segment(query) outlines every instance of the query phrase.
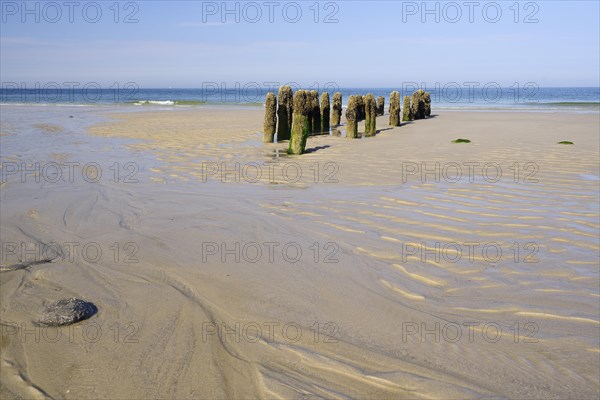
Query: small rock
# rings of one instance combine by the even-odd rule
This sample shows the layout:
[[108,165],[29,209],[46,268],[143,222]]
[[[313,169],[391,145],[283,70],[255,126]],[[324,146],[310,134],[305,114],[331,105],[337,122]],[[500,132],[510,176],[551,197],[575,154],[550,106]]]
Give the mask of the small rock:
[[75,298],[68,299],[62,299],[48,305],[44,310],[38,322],[41,324],[51,326],[62,326],[72,324],[89,318],[98,312],[97,308],[93,303]]

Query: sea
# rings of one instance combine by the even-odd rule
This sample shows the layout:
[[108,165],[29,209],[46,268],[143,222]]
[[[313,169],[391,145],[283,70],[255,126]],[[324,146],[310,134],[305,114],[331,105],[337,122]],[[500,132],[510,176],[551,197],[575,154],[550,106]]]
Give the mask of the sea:
[[[252,106],[263,107],[266,94],[273,90],[273,86],[255,84],[236,85],[214,84],[201,88],[140,88],[134,83],[104,88],[97,85],[77,87],[54,84],[30,88],[23,85],[16,85],[0,87],[0,105],[79,106],[159,107],[172,109],[212,105]],[[424,89],[431,94],[432,110],[465,111],[507,111],[600,113],[600,87],[539,87],[534,84],[516,84],[510,87],[502,87],[496,84],[465,84],[453,83]],[[344,107],[350,95],[371,93],[376,97],[383,96],[389,105],[390,92],[397,90],[403,96],[411,94],[419,88],[402,85],[397,88],[340,88],[332,84],[321,87],[316,86],[302,88],[321,92],[327,92],[331,95],[338,91],[342,93]],[[302,87],[291,85],[294,91]]]

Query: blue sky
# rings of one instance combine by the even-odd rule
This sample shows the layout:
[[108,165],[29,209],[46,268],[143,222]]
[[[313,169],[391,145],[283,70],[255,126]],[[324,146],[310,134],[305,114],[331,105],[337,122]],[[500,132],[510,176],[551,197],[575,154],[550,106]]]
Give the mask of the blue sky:
[[[497,82],[504,86],[534,82],[540,86],[600,86],[599,1],[477,1],[468,6],[465,1],[449,2],[427,2],[426,8],[435,12],[423,15],[423,2],[389,1],[321,1],[273,1],[273,22],[269,21],[269,7],[264,1],[228,3],[226,8],[239,11],[223,16],[222,2],[180,1],[152,1],[120,2],[118,16],[113,1],[75,1],[72,17],[64,1],[26,2],[30,13],[24,13],[22,2],[0,0],[2,9],[0,62],[2,82],[23,82],[30,87],[36,82],[99,82],[103,87],[115,83],[135,82],[141,87],[201,87],[204,82],[241,82],[296,82],[308,86],[314,83],[334,82],[340,87],[397,87],[403,82],[447,83],[452,82]],[[137,22],[123,23],[128,15]],[[320,11],[315,23],[315,8]]]

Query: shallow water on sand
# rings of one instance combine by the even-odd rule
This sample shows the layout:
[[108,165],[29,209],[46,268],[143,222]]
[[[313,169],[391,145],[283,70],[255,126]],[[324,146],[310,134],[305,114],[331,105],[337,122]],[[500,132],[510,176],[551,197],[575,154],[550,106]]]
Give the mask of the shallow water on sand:
[[[443,114],[357,141],[326,135],[309,139],[309,147],[318,149],[301,157],[272,157],[285,154],[285,143],[258,146],[261,111],[240,109],[235,120],[221,110],[126,115],[115,123],[108,119],[109,109],[46,109],[33,117],[29,108],[2,109],[2,264],[18,262],[25,254],[7,249],[4,243],[54,243],[74,250],[72,258],[0,274],[2,338],[1,394],[8,396],[84,398],[440,398],[595,398],[599,391],[599,186],[594,177],[598,170],[597,119],[587,116],[516,116]],[[43,333],[35,340],[31,323],[43,303],[72,296],[95,302],[100,312],[88,322]],[[39,182],[5,163],[78,163],[73,179],[57,179],[41,169]],[[440,171],[456,162],[465,173],[458,181]],[[99,180],[85,174],[83,165],[94,161],[103,171]],[[500,165],[503,177],[482,174],[481,165]],[[576,146],[554,146],[568,131]],[[472,139],[470,147],[449,143],[458,136]],[[469,180],[466,162],[480,163]],[[80,249],[102,249],[100,259]],[[386,128],[383,116],[377,126]],[[435,173],[421,175],[427,167]]]

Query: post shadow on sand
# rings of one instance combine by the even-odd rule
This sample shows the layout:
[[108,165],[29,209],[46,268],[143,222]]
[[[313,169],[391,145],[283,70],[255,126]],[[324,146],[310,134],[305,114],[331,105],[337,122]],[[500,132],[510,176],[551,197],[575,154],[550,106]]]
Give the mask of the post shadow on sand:
[[[282,158],[293,157],[295,156],[290,154],[286,150],[274,149],[273,148],[271,152],[267,154],[267,156],[274,160],[278,160]],[[311,148],[309,148],[305,149],[305,153],[312,153],[331,147],[330,145],[324,145],[322,146],[318,146]]]
[[378,134],[389,130],[393,130],[395,128],[391,127],[387,127],[387,128],[378,129],[375,134],[375,135],[379,135]]
[[313,153],[324,149],[332,147],[329,145],[322,145],[324,146],[319,146],[311,148],[307,148],[304,153]]

